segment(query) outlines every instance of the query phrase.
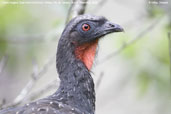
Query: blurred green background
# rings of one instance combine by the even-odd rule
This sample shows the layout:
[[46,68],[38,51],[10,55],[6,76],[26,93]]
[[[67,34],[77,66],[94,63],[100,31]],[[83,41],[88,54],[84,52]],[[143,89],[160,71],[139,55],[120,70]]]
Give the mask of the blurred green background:
[[[99,2],[102,4],[87,4],[86,13],[104,16],[113,22],[121,25],[125,28],[125,33],[120,33],[108,35],[100,41],[98,55],[93,69],[92,69],[95,82],[99,79],[101,74],[104,75],[101,81],[100,85],[96,91],[97,96],[96,105],[96,114],[102,114],[106,113],[111,114],[117,113],[118,114],[171,114],[171,97],[170,70],[169,50],[168,33],[171,32],[171,5],[169,0],[167,4],[155,4],[147,0],[134,0],[130,1],[118,0],[107,0]],[[55,4],[51,5],[43,4],[40,5],[36,4],[23,5],[15,4],[17,5],[2,4],[0,0],[0,105],[3,101],[7,104],[12,102],[31,78],[31,76],[35,69],[39,71],[51,58],[54,61],[44,70],[46,70],[42,77],[38,80],[29,94],[30,95],[36,91],[40,90],[53,80],[58,78],[55,67],[55,57],[57,44],[61,33],[65,26],[65,22],[70,4]],[[134,42],[123,48],[121,52],[108,58],[105,57],[116,51],[122,46],[130,42],[130,40]],[[38,97],[39,98],[53,93],[57,87],[49,90],[44,94]],[[159,2],[161,1],[157,0],[155,1]]]

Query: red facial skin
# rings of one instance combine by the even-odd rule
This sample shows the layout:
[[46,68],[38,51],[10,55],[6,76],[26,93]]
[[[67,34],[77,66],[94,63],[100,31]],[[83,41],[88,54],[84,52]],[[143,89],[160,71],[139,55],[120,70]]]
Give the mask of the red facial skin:
[[95,56],[98,43],[98,39],[92,42],[86,43],[85,43],[81,45],[76,48],[75,53],[76,57],[79,59],[84,63],[88,70],[90,70],[92,67]]

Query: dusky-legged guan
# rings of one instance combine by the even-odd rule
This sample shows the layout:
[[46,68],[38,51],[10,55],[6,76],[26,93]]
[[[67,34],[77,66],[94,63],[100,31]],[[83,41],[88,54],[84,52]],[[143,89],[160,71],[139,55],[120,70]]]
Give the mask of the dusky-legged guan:
[[32,102],[20,107],[14,107],[1,110],[0,114],[95,114],[95,94],[93,78],[91,76],[90,71],[96,54],[96,50],[98,43],[99,39],[108,34],[116,32],[122,32],[123,28],[116,24],[110,22],[105,18],[100,16],[86,15],[81,15],[72,19],[66,26],[62,34],[58,43],[57,53],[56,58],[56,65],[59,76],[60,81],[60,85],[55,93],[45,98]]

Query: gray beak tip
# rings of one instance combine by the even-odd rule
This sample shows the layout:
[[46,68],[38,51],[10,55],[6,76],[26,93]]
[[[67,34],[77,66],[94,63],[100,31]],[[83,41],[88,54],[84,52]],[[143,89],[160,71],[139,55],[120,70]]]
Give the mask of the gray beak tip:
[[114,28],[115,32],[125,32],[123,28],[119,25],[118,24],[114,24]]
[[112,23],[108,21],[107,21],[105,25],[106,30],[110,30],[112,32],[124,32],[123,26],[122,28],[120,25],[113,23]]

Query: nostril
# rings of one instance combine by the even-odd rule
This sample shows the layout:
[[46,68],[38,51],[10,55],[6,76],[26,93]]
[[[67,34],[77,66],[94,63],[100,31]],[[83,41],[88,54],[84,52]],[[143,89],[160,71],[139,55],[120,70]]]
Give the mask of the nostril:
[[109,25],[110,27],[114,27],[116,26],[110,23]]

